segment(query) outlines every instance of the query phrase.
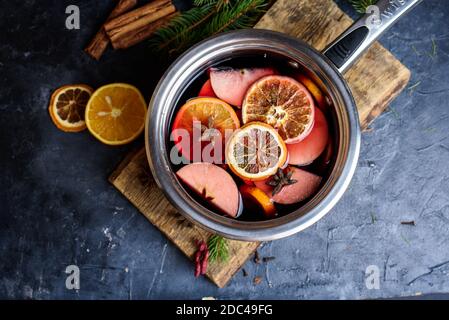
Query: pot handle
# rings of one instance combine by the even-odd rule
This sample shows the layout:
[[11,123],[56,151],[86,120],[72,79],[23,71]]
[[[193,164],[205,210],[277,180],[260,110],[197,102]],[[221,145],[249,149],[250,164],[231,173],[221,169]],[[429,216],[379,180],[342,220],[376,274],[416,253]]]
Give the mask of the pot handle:
[[423,0],[379,0],[376,5],[372,5],[367,8],[366,13],[325,49],[323,52],[334,64],[341,73],[344,73],[373,43],[401,17],[407,13]]

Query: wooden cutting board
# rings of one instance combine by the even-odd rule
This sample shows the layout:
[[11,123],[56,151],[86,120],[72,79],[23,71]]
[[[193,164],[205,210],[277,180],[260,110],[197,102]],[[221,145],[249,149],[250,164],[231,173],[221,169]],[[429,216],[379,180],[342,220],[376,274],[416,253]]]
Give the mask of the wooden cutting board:
[[[187,256],[192,259],[196,249],[195,241],[202,238],[207,239],[210,233],[183,221],[182,217],[166,199],[153,180],[148,165],[144,149],[130,154],[119,166],[110,177],[110,182],[128,199]],[[390,53],[377,42],[345,75],[356,101],[362,126],[366,128],[406,86],[410,77],[410,72]],[[340,10],[332,0],[278,0],[257,24],[256,28],[269,29],[283,32],[301,38],[319,50],[323,48],[334,39],[350,25],[352,20]],[[232,277],[241,267],[259,246],[257,242],[230,241],[230,260],[226,263],[211,263],[208,269],[207,275],[218,287],[224,287]],[[191,270],[185,270],[193,275],[193,265]]]

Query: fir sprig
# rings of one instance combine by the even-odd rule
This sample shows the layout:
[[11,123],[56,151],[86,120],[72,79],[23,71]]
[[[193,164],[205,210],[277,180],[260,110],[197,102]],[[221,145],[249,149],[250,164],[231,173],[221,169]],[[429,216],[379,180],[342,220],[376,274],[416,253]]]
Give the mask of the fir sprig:
[[174,51],[174,49],[180,50],[190,43],[193,43],[200,40],[198,32],[195,30],[198,28],[214,15],[215,11],[214,5],[207,4],[199,7],[195,7],[172,19],[168,25],[156,31],[154,35],[150,40],[150,46],[151,46],[159,51]]
[[227,239],[221,236],[217,235],[212,235],[208,240],[209,259],[212,263],[212,261],[217,261],[226,262],[229,258],[229,249]]
[[194,6],[198,6],[211,5],[211,4],[214,5],[219,1],[217,0],[194,0],[193,2]]
[[204,36],[209,36],[217,34],[221,32],[232,30],[250,28],[255,24],[267,5],[267,1],[263,0],[249,0],[245,1],[236,1],[231,5],[226,6],[215,15],[208,24]]
[[362,14],[366,13],[366,10],[370,5],[374,5],[379,0],[348,0],[357,12],[362,13]]
[[159,52],[164,52],[170,55],[176,54],[182,52],[190,46],[210,36],[226,31],[252,27],[266,9],[270,0],[194,0],[195,7],[174,18],[167,26],[160,29],[156,32],[150,41],[151,48]]
[[194,0],[193,3],[195,6],[214,5],[218,9],[229,6],[231,2],[230,0]]

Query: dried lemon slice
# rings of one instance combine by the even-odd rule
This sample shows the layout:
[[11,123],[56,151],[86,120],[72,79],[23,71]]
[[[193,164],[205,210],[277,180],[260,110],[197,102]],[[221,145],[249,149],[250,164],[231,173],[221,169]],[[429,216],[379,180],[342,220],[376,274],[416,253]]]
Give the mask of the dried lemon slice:
[[226,161],[230,168],[236,175],[245,180],[258,181],[263,180],[276,173],[277,169],[281,167],[285,164],[287,157],[287,149],[284,142],[278,133],[270,126],[261,122],[251,122],[235,132],[230,138],[226,148]]

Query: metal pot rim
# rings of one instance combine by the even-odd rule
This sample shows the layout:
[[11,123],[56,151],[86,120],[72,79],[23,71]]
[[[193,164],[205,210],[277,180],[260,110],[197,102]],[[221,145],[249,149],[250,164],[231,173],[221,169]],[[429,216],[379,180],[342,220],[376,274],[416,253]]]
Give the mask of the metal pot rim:
[[[169,68],[161,79],[154,92],[150,103],[146,121],[145,138],[147,157],[154,179],[171,203],[189,220],[212,232],[221,234],[229,238],[250,241],[264,241],[282,238],[298,232],[310,226],[326,215],[339,200],[349,185],[356,167],[360,150],[360,130],[357,110],[350,90],[342,76],[326,57],[302,41],[284,34],[272,31],[256,29],[250,29],[229,32],[207,39],[193,47],[176,60]],[[239,50],[269,50],[283,55],[287,58],[293,58],[314,71],[322,79],[327,79],[331,86],[332,98],[342,122],[339,125],[342,136],[340,143],[341,150],[337,156],[338,172],[334,169],[326,183],[314,198],[301,208],[285,216],[271,220],[256,222],[238,221],[213,213],[196,202],[183,190],[171,169],[166,144],[168,130],[163,120],[168,118],[177,101],[176,97],[181,92],[180,83],[193,76],[196,67],[213,58],[232,53],[239,52]]]

